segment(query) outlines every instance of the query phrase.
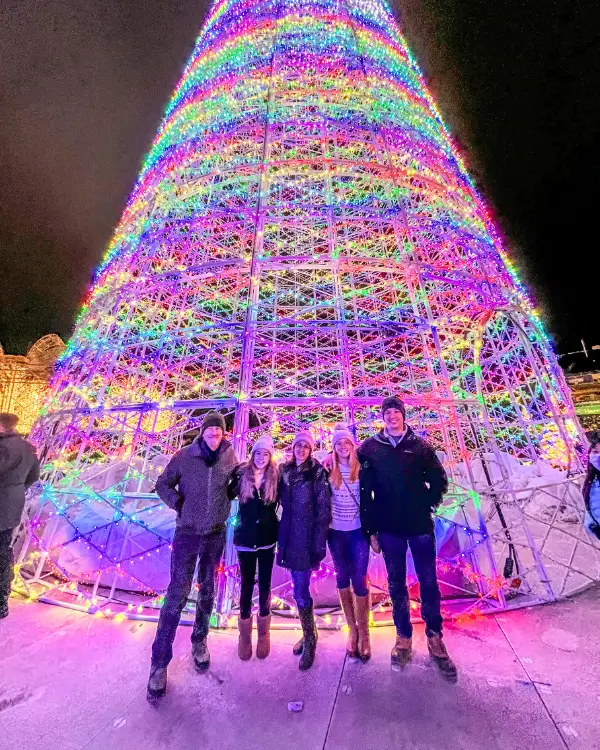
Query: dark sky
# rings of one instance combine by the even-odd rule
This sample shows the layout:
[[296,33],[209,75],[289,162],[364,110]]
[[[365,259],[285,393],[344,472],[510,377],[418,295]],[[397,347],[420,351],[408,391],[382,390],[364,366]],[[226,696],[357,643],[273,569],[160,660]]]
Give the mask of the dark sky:
[[[205,13],[207,0],[3,0],[0,9],[0,341],[8,353],[23,353],[39,336],[53,331],[67,338],[95,267],[100,260],[172,90],[191,51]],[[582,336],[588,344],[600,344],[598,214],[600,191],[600,16],[596,0],[396,0],[406,35],[445,118],[465,154],[471,173],[490,203],[524,280],[528,283],[561,352],[577,347]]]

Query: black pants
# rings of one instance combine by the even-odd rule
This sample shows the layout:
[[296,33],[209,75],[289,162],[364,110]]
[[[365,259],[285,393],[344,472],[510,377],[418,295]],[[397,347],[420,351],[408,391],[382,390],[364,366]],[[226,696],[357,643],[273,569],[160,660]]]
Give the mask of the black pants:
[[240,590],[240,617],[245,620],[251,616],[252,598],[254,589],[257,566],[258,566],[259,610],[260,616],[265,617],[270,614],[271,600],[271,581],[275,555],[275,547],[268,549],[253,551],[238,551],[238,557],[241,581]]
[[420,588],[422,617],[425,623],[427,636],[440,635],[442,631],[441,599],[436,570],[436,546],[434,533],[409,537],[380,532],[378,538],[384,558],[388,575],[389,592],[392,600],[393,616],[398,635],[405,637],[412,637],[412,625],[410,619],[409,597],[406,581],[406,558],[408,546],[410,547]]
[[14,566],[12,547],[12,539],[13,529],[0,531],[0,606],[7,604],[10,593],[10,590],[13,577],[13,564]]
[[207,535],[201,535],[177,528],[173,541],[171,560],[171,578],[160,614],[156,635],[152,648],[152,665],[158,667],[166,667],[172,659],[172,648],[181,614],[187,602],[192,586],[196,565],[198,561],[198,582],[200,588],[197,601],[196,616],[191,638],[193,643],[200,642],[208,635],[210,618],[214,604],[215,588],[215,573],[223,553],[225,542],[225,530]]

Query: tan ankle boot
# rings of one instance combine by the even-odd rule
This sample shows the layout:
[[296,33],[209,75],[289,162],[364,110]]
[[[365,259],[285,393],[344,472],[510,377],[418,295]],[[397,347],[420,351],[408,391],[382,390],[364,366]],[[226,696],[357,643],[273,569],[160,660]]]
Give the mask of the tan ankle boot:
[[370,597],[368,594],[364,596],[356,596],[356,606],[358,637],[358,647],[359,657],[364,664],[371,659],[371,649],[369,628],[370,608]]
[[397,636],[396,641],[391,653],[391,660],[392,666],[399,666],[402,668],[408,665],[412,658],[412,638],[408,638],[400,636]]
[[348,635],[347,639],[346,652],[349,658],[357,659],[359,656],[358,646],[359,638],[356,614],[354,604],[354,597],[352,589],[349,587],[344,589],[338,589],[339,598],[346,621],[348,629]]
[[239,636],[238,645],[238,654],[240,659],[245,661],[251,659],[252,655],[252,629],[253,619],[251,615],[249,618],[245,619],[239,618],[238,621]]
[[451,681],[456,681],[458,674],[456,666],[449,656],[447,649],[441,635],[435,635],[427,638],[429,653],[441,674],[447,679]]

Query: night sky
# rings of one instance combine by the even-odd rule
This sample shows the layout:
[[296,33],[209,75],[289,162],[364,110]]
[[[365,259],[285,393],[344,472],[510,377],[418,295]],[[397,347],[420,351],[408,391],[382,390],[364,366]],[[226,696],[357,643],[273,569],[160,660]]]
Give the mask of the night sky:
[[[3,0],[0,10],[0,341],[8,353],[23,353],[40,335],[53,332],[68,338],[81,301],[123,207],[166,104],[191,51],[207,8],[207,0],[87,0]],[[395,0],[404,31],[444,117],[464,153],[467,165],[500,225],[510,251],[561,353],[577,347],[582,336],[588,345],[600,344],[598,210],[600,195],[600,18],[596,0]]]

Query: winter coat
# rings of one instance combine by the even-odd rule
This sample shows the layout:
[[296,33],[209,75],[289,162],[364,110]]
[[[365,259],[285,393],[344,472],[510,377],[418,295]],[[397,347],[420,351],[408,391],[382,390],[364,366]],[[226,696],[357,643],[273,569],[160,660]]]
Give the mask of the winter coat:
[[360,478],[361,488],[361,526],[370,534],[383,531],[405,536],[415,536],[434,532],[432,513],[441,503],[443,495],[448,489],[447,476],[431,445],[418,437],[409,426],[405,436],[395,448],[382,432],[366,440],[358,450],[358,455],[361,466]]
[[589,482],[587,479],[584,487],[584,497],[586,510],[596,524],[600,524],[600,472],[596,472],[594,477],[590,477]]
[[232,472],[238,461],[229,441],[223,440],[214,454],[200,436],[192,444],[181,449],[170,461],[156,483],[156,491],[166,505],[177,512],[177,526],[201,534],[208,534],[223,530],[230,511],[230,502],[227,491]]
[[39,477],[39,463],[35,452],[32,446],[16,432],[2,432],[0,436],[0,532],[15,528],[19,525],[25,504],[25,492]]
[[278,537],[278,566],[297,571],[307,571],[316,568],[325,557],[327,536],[332,517],[331,508],[331,491],[326,471],[314,458],[310,457],[301,467],[297,467],[294,461],[285,464],[281,467],[278,488],[278,498],[283,508]]
[[[275,545],[277,541],[279,522],[277,515],[278,502],[266,503],[262,500],[261,494],[255,487],[253,496],[240,503],[234,526],[234,546],[256,549]],[[242,467],[238,467],[234,472],[228,491],[231,499],[239,497]]]

